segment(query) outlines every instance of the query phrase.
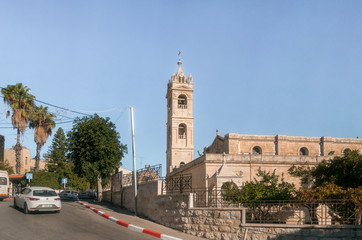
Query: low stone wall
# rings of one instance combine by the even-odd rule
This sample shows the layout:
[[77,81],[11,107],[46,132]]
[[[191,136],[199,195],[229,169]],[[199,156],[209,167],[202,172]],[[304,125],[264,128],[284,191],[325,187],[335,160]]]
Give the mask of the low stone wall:
[[[138,185],[138,202],[137,207],[138,215],[144,216],[158,223],[187,233],[193,235],[210,239],[233,240],[270,240],[274,239],[307,240],[331,240],[362,239],[362,226],[330,226],[286,225],[256,224],[243,224],[242,217],[242,209],[224,209],[194,208],[192,195],[188,194],[161,195],[162,181],[156,181]],[[115,192],[111,195],[110,192],[104,192],[103,195],[104,200],[111,202],[111,196],[113,203],[134,212],[134,189],[131,185],[130,187],[125,187],[119,192]]]
[[362,239],[362,228],[358,227],[350,226],[303,226],[305,227],[297,226],[259,225],[259,226],[253,225],[251,226],[242,226],[241,232],[242,233],[238,235],[243,237],[240,239],[251,240],[256,240],[254,239],[263,240],[327,240],[355,240]]

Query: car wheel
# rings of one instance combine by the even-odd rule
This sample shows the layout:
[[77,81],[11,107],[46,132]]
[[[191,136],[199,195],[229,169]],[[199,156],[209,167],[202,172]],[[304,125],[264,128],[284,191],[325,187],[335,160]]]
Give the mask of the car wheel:
[[24,203],[24,211],[23,209],[24,213],[25,214],[29,214],[29,211],[26,203]]

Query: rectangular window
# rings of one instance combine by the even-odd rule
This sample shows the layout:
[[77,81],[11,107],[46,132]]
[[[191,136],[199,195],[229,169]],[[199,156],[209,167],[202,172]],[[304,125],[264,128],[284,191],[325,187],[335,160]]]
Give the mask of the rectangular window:
[[41,196],[46,197],[57,196],[57,195],[55,191],[47,190],[34,190],[33,192],[33,196]]
[[7,178],[5,177],[0,177],[0,185],[7,185]]

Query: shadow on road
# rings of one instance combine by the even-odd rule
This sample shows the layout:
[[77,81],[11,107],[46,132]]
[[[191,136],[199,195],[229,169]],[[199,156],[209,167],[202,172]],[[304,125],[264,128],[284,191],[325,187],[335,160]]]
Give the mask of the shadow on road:
[[[93,207],[95,207],[91,205],[94,204],[111,210],[117,213],[123,214],[131,216],[135,216],[135,214],[134,213],[129,211],[116,206],[110,203],[106,202],[100,202],[93,200],[89,200],[85,201],[80,200],[78,201],[88,203]],[[146,219],[145,217],[144,219]]]

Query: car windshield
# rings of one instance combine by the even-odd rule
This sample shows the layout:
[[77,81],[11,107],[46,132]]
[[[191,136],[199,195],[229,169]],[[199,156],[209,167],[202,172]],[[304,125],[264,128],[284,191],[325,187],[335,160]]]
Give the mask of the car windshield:
[[5,177],[0,177],[0,185],[7,185],[7,178]]
[[33,192],[33,196],[42,196],[46,197],[53,196],[57,196],[56,192],[52,190],[34,190]]

